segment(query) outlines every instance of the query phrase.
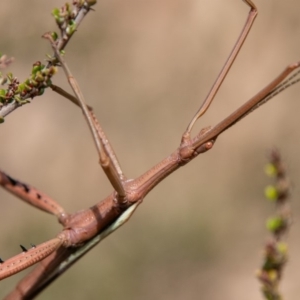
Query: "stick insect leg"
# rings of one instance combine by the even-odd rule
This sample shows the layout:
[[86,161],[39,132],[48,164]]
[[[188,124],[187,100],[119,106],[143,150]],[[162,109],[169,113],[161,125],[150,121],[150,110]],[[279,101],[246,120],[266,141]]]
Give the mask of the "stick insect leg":
[[231,114],[209,130],[203,134],[201,134],[197,137],[193,143],[193,147],[196,148],[202,145],[212,139],[215,139],[220,134],[229,128],[259,107],[267,102],[271,99],[276,95],[293,85],[300,82],[300,61],[288,66],[273,80],[258,93],[247,101]]
[[29,299],[32,299],[37,296],[40,291],[40,287],[43,283],[46,278],[56,269],[59,264],[67,258],[74,249],[61,247],[58,249],[43,260],[37,265],[36,265],[34,269],[22,279],[11,293],[4,298],[4,300]]
[[0,185],[5,189],[29,204],[41,210],[56,216],[61,224],[63,224],[67,217],[67,215],[62,207],[55,201],[51,198],[45,194],[39,191],[35,188],[29,185],[14,179],[0,170]]
[[27,296],[24,298],[32,299],[35,297],[54,281],[55,279],[66,271],[84,255],[110,234],[126,223],[130,218],[141,202],[137,202],[131,206],[115,221],[107,228],[81,247],[78,248],[72,247],[67,248],[61,247],[43,260],[25,277],[19,282],[15,290],[10,293],[4,300],[12,300],[19,299],[18,296],[22,295]]
[[17,273],[25,269],[42,260],[61,247],[64,241],[61,238],[57,237],[44,243],[37,246],[33,246],[31,249],[27,250],[25,247],[21,246],[23,252],[5,261],[0,261],[0,280],[4,279]]
[[186,142],[190,141],[190,134],[193,127],[196,122],[208,109],[216,95],[227,74],[236,58],[253,24],[258,12],[256,7],[254,3],[250,0],[242,0],[250,7],[250,11],[245,24],[229,56],[217,78],[210,90],[207,96],[198,110],[190,122],[187,128],[182,137],[182,144],[186,143]]
[[[93,112],[93,109],[89,106],[87,106],[89,112],[88,112],[90,116],[93,123],[93,125],[96,129],[98,135],[102,141],[102,145],[106,150],[106,152],[111,154],[110,158],[115,166],[117,171],[119,175],[122,180],[125,180],[125,176],[124,176],[119,163],[113,149],[110,144],[95,115]],[[71,102],[80,107],[81,107],[79,102],[77,98],[67,92],[61,88],[55,85],[51,85],[52,90],[71,101]]]
[[82,93],[77,82],[71,73],[68,67],[57,48],[55,43],[49,34],[45,34],[44,37],[48,39],[51,43],[52,47],[55,52],[57,58],[61,64],[68,79],[70,85],[74,92],[88,124],[92,134],[99,156],[101,165],[103,169],[111,183],[118,195],[118,199],[124,199],[126,196],[124,185],[125,178],[122,171],[116,156],[99,123],[94,115],[88,108],[86,104]]

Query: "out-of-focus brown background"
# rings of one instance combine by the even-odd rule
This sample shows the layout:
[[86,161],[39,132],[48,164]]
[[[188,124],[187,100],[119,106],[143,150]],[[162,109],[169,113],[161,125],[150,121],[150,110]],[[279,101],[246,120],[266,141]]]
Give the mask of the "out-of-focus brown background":
[[[287,163],[294,187],[293,196],[294,224],[289,236],[290,258],[285,274],[282,289],[287,299],[295,299],[300,292],[299,225],[299,196],[300,183],[298,115],[300,109],[300,84],[280,95],[222,135],[212,150],[173,174],[150,193],[129,223],[98,246],[42,294],[39,299],[201,299],[262,299],[254,274],[261,261],[261,250],[266,237],[265,220],[275,209],[263,199],[263,189],[269,182],[263,173],[267,149],[275,145],[279,147]],[[151,0],[101,0],[95,7],[96,11],[89,14],[67,48],[66,59],[79,82],[89,104],[93,106],[102,125],[114,146],[127,176],[136,177],[176,149],[183,131],[208,91],[233,45],[245,21],[249,8],[241,1],[225,0]],[[0,167],[13,176],[37,187],[54,198],[70,212],[89,207],[109,194],[112,189],[100,168],[92,140],[79,109],[49,90],[43,97],[36,99],[7,117],[0,129],[1,150]],[[250,36],[210,110],[199,122],[194,133],[202,127],[215,124],[262,88],[288,64],[300,59],[300,30],[299,5],[297,0],[271,1],[257,0],[259,15]],[[44,59],[46,53],[51,53],[50,46],[39,37],[46,31],[55,30],[56,26],[50,12],[56,6],[60,6],[63,1],[1,1],[0,18],[0,51],[17,58],[10,70],[22,80],[30,73],[32,63]],[[41,243],[56,235],[61,229],[53,217],[28,206],[4,191],[0,191],[0,257],[5,259],[20,252],[18,244]],[[0,298],[7,294],[25,272],[0,282]],[[61,70],[53,82],[68,89]]]

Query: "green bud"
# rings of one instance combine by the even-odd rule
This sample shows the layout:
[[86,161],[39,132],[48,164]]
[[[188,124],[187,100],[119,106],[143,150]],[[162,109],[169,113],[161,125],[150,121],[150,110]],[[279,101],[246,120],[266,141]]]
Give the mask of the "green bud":
[[286,256],[288,251],[288,247],[286,243],[282,242],[278,242],[277,245],[277,249],[279,253],[285,256]]
[[264,169],[266,174],[270,177],[274,177],[276,176],[278,172],[276,166],[274,164],[270,163],[268,163],[265,167]]
[[44,88],[40,88],[38,92],[38,94],[39,96],[44,94],[45,89]]
[[60,14],[60,10],[58,8],[54,8],[56,9],[53,9],[52,14],[54,17],[58,25],[60,25],[64,23],[65,21],[64,16],[63,18]]
[[270,270],[267,272],[269,281],[274,283],[275,282],[278,280],[278,272],[275,270]]
[[3,123],[4,122],[4,118],[0,116],[0,123]]
[[45,68],[41,70],[41,73],[44,75],[49,75],[50,73],[50,69],[49,68]]
[[34,87],[38,86],[38,82],[36,80],[32,79],[30,79],[30,85],[34,86]]
[[32,69],[31,74],[34,75],[41,70],[41,66],[39,65],[34,65]]
[[69,37],[70,36],[75,32],[76,28],[76,23],[72,20],[71,20],[68,25],[66,29],[66,33]]
[[54,8],[52,11],[52,15],[55,16],[59,16],[60,12],[61,11],[57,8]]
[[71,7],[69,3],[65,3],[65,9],[68,13],[69,17],[71,15],[72,11],[71,12]]
[[51,66],[49,70],[49,73],[51,76],[57,73],[58,72],[58,68],[55,66]]
[[278,232],[284,228],[285,227],[285,223],[283,219],[280,217],[272,217],[267,220],[266,226],[268,230],[274,233]]
[[275,202],[278,198],[278,191],[276,187],[272,185],[270,185],[266,187],[264,193],[266,198],[271,201]]
[[54,41],[56,41],[58,38],[58,34],[55,32],[51,32],[51,36]]
[[39,71],[36,73],[36,75],[34,79],[38,82],[43,82],[44,81],[44,77],[42,73]]

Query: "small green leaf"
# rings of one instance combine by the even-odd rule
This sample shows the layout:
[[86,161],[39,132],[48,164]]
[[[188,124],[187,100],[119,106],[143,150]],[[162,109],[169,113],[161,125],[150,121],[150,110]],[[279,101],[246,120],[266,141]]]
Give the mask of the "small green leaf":
[[7,78],[11,83],[13,79],[13,74],[10,72],[8,73],[7,74]]
[[7,82],[7,77],[3,77],[1,73],[0,76],[0,85],[5,85]]
[[27,99],[22,99],[20,96],[16,95],[15,94],[14,99],[19,105],[23,105],[29,103],[31,102]]
[[51,32],[51,36],[54,41],[56,41],[58,38],[58,34],[55,32]]
[[7,92],[7,90],[5,89],[0,89],[0,97],[5,97],[5,96]]

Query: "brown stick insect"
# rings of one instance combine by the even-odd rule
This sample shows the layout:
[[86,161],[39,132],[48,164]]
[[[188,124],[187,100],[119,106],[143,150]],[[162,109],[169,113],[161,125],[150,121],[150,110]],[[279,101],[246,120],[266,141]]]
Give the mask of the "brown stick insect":
[[219,135],[264,103],[289,86],[299,81],[298,75],[300,66],[298,62],[290,65],[268,85],[243,105],[216,125],[202,130],[192,138],[191,133],[195,122],[207,111],[243,44],[249,32],[257,14],[257,8],[251,0],[245,1],[250,10],[246,23],[228,59],[203,103],[188,125],[181,138],[178,148],[170,155],[139,177],[129,180],[124,174],[112,146],[92,111],[86,104],[78,83],[73,76],[60,52],[61,47],[50,34],[43,35],[50,42],[55,54],[55,59],[52,63],[63,68],[75,96],[70,95],[56,86],[52,86],[53,90],[71,100],[81,107],[93,137],[99,157],[100,164],[114,190],[109,196],[91,208],[72,214],[66,213],[62,207],[49,197],[29,185],[18,181],[1,171],[0,183],[2,187],[30,204],[56,216],[63,227],[63,231],[56,237],[44,243],[28,249],[22,247],[22,253],[10,259],[1,261],[0,268],[0,278],[3,279],[16,273],[38,262],[37,267],[23,279],[7,299],[31,299],[37,295],[55,279],[104,238],[124,224],[128,220],[145,197],[155,186],[180,167],[186,164],[199,155],[211,149]]

